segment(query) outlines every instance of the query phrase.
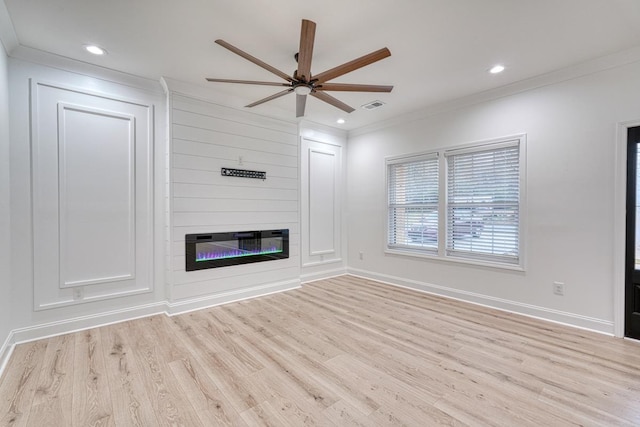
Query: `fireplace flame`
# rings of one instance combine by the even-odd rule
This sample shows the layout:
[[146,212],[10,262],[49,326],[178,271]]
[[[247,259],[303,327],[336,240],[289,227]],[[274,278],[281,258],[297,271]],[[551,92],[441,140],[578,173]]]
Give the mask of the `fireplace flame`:
[[237,249],[224,251],[206,252],[197,252],[196,257],[196,262],[222,259],[231,258],[235,258],[248,256],[261,255],[265,255],[277,253],[282,253],[283,250],[273,246],[263,250],[243,250]]

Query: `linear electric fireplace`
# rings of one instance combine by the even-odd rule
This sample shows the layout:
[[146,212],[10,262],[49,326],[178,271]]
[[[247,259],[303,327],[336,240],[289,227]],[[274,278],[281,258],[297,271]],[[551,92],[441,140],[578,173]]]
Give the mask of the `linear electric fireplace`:
[[289,229],[280,229],[278,230],[271,230],[215,233],[189,234],[185,236],[186,271],[190,271],[266,261],[289,258]]

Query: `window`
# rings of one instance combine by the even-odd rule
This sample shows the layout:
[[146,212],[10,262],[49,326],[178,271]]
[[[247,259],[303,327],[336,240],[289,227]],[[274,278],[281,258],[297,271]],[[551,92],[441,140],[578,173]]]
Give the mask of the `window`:
[[447,255],[481,259],[519,265],[520,172],[519,153],[519,140],[446,152],[447,164],[447,204],[446,251]]
[[468,260],[518,266],[522,265],[521,242],[521,180],[523,165],[522,155],[524,140],[524,135],[506,139],[481,143],[458,149],[442,150],[429,154],[387,159],[388,209],[388,251],[421,254],[452,260]]
[[393,248],[413,248],[435,253],[438,249],[438,225],[439,189],[438,154],[431,154],[393,160],[387,163],[388,197],[388,247]]

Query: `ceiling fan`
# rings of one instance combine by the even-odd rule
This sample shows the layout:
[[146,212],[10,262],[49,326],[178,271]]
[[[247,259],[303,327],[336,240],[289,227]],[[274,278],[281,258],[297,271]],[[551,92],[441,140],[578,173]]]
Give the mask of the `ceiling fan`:
[[295,56],[298,66],[291,76],[226,42],[219,39],[214,42],[236,54],[282,78],[286,82],[269,82],[209,78],[205,79],[210,82],[235,83],[287,87],[282,91],[247,105],[248,108],[253,107],[294,92],[296,96],[296,117],[304,117],[307,95],[310,95],[350,114],[355,109],[325,92],[332,91],[363,92],[391,92],[393,86],[339,83],[328,83],[328,81],[383,59],[391,55],[390,51],[386,47],[353,60],[316,75],[311,75],[311,66],[314,43],[316,24],[309,20],[303,19],[302,21],[299,51]]

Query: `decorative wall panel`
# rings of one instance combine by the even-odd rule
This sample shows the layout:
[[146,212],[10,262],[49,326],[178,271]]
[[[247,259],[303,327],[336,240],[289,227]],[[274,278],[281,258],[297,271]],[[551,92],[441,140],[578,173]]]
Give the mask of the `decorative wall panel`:
[[153,286],[152,133],[152,107],[99,94],[42,82],[32,82],[31,92],[33,209],[34,305],[37,310],[152,291]]
[[61,103],[58,106],[58,159],[59,189],[60,253],[60,287],[68,287],[132,279],[135,275],[135,132],[135,117],[128,115]]
[[313,149],[309,149],[309,228],[310,232],[309,239],[309,251],[310,255],[330,254],[335,252],[335,220],[336,190],[335,185],[336,157],[334,153]]

